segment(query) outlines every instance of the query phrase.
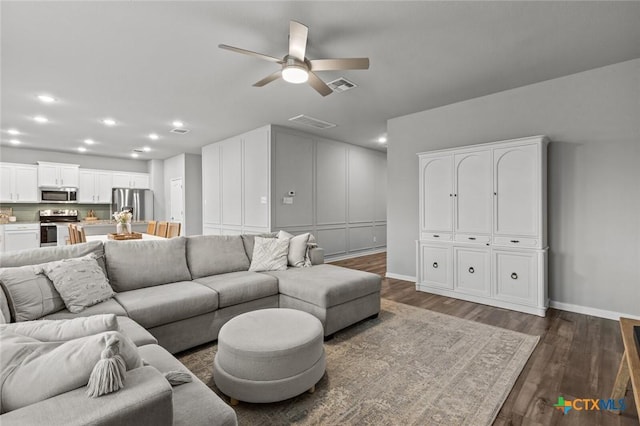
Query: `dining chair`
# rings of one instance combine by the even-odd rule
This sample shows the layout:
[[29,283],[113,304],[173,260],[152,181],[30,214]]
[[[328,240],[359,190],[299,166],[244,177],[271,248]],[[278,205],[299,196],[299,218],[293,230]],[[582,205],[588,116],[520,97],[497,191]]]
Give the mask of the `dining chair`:
[[83,243],[87,242],[86,240],[86,236],[84,228],[81,226],[75,226],[76,232],[76,242],[79,243]]
[[69,244],[76,244],[76,232],[75,227],[77,226],[73,224],[69,224],[68,226],[69,234]]
[[176,237],[180,235],[181,227],[181,223],[179,222],[170,222],[168,226],[167,234],[167,238],[171,238]]
[[157,236],[163,237],[167,237],[168,226],[168,222],[164,221],[160,222],[158,222],[155,232],[156,237]]
[[151,235],[155,235],[156,228],[157,224],[157,221],[153,220],[149,220],[148,223],[146,233]]

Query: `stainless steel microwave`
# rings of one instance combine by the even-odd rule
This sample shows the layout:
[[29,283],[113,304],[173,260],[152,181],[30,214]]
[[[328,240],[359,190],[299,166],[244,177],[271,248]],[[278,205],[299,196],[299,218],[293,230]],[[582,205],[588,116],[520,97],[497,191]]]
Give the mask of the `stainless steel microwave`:
[[40,201],[44,203],[77,203],[77,190],[74,188],[63,188],[59,189],[41,189],[41,194]]

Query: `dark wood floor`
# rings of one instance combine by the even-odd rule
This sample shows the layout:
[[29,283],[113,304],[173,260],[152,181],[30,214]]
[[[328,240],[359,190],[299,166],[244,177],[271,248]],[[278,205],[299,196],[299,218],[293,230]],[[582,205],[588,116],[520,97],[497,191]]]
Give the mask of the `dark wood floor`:
[[337,265],[379,274],[383,277],[381,294],[383,298],[463,318],[528,334],[540,336],[540,341],[504,404],[494,424],[505,425],[639,425],[631,389],[625,396],[626,408],[620,416],[607,411],[580,411],[572,410],[566,415],[553,407],[560,395],[569,400],[581,398],[608,399],[612,389],[623,349],[618,322],[585,315],[549,309],[545,318],[416,291],[415,283],[386,278],[386,252],[340,261],[332,262]]

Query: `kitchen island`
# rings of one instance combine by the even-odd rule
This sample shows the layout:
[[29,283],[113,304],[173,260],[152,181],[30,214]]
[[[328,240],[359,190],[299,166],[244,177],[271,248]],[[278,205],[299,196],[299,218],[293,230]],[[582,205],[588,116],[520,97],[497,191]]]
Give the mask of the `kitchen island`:
[[[86,236],[103,235],[116,232],[116,222],[112,220],[97,220],[93,221],[85,221],[77,222],[76,224],[84,229]],[[69,238],[68,224],[57,224],[57,237],[58,245],[66,245]],[[136,221],[131,223],[131,228],[132,232],[139,232],[143,233],[146,232],[148,221]]]

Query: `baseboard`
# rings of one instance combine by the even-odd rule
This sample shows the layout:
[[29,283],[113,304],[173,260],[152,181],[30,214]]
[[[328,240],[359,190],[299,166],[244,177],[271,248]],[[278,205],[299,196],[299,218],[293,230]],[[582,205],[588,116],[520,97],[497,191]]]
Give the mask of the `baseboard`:
[[411,276],[387,272],[385,275],[386,278],[390,278],[405,281],[416,283],[416,278],[415,276]]
[[640,320],[640,316],[595,308],[550,300],[549,307],[560,310],[593,316],[618,321],[620,317],[630,318]]
[[350,259],[374,254],[382,253],[387,251],[386,247],[382,248],[356,252],[354,253],[350,253],[342,255],[330,256],[325,256],[325,262],[327,263],[337,261]]

